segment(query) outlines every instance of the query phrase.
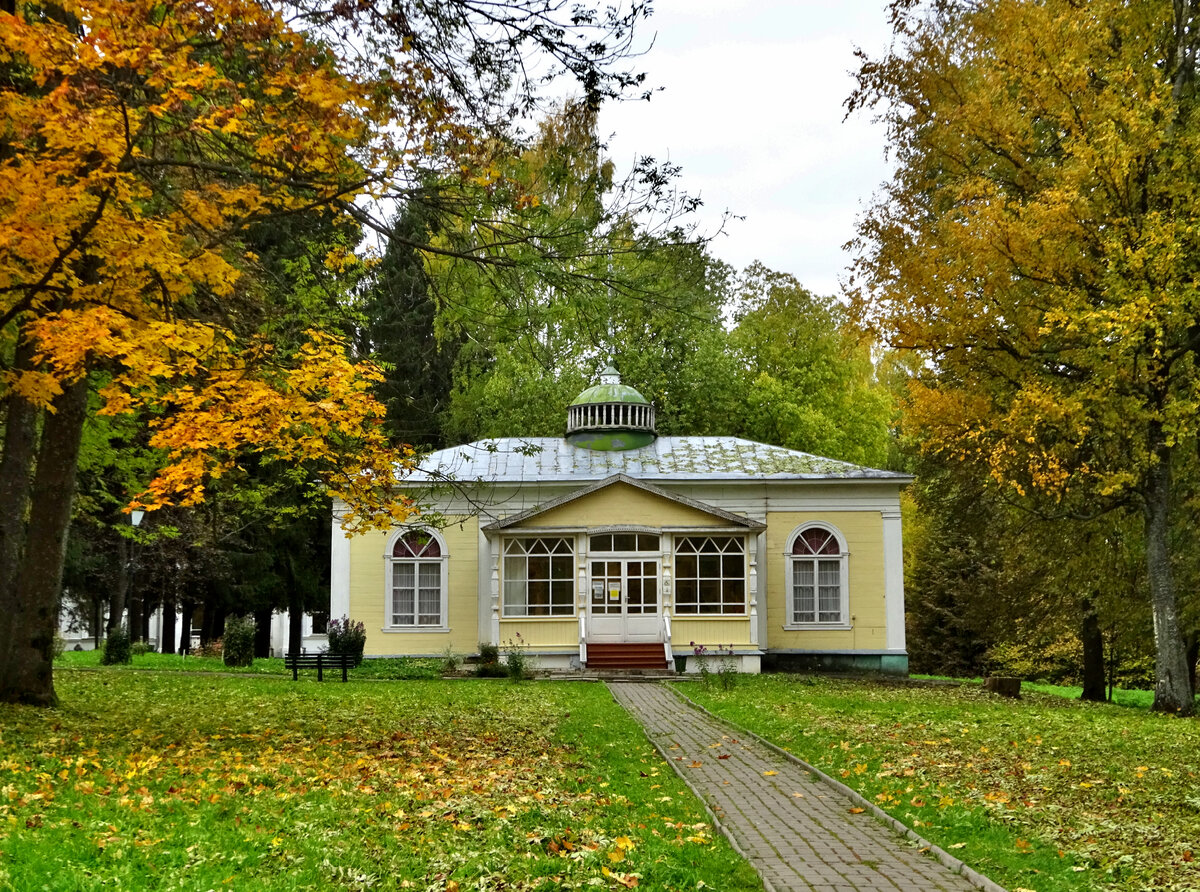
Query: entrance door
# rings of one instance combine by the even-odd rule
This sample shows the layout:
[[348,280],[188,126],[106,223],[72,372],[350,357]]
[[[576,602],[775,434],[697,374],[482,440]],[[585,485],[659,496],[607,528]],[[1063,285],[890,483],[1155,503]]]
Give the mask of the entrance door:
[[661,640],[661,624],[659,594],[659,560],[653,559],[614,557],[590,560],[589,640],[600,642],[644,642]]

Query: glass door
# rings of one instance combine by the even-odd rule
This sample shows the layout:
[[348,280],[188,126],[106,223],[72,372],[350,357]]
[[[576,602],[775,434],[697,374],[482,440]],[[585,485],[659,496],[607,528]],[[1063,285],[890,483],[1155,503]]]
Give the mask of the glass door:
[[589,639],[604,642],[649,641],[660,640],[659,561],[641,558],[607,557],[590,560]]

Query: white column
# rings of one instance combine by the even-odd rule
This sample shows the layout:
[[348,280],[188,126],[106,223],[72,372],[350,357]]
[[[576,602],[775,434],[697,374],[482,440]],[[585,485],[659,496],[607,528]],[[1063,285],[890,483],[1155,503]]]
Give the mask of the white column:
[[882,510],[885,588],[886,646],[889,651],[904,652],[906,647],[905,634],[904,583],[901,511],[897,508]]
[[341,520],[346,506],[340,501],[334,501],[331,535],[331,568],[330,619],[339,619],[350,616],[350,540],[341,527]]
[[746,548],[748,560],[748,574],[747,585],[749,601],[750,644],[757,647],[759,642],[757,564],[758,552],[757,544],[758,536],[747,535],[746,540]]
[[490,581],[491,609],[491,617],[489,643],[500,644],[500,621],[501,607],[500,596],[501,586],[499,570],[502,546],[502,539],[497,539],[493,545],[491,557],[491,577]]

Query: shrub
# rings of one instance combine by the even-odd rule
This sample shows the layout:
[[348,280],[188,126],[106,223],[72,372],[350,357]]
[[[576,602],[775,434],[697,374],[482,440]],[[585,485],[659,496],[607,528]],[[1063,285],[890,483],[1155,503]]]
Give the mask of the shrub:
[[328,652],[333,653],[351,654],[354,658],[354,666],[359,665],[362,661],[366,638],[364,623],[344,618],[330,620],[327,627],[327,634],[329,643]]
[[225,665],[235,667],[247,667],[253,664],[256,632],[256,624],[251,616],[242,617],[234,616],[227,619],[223,638],[223,660]]
[[531,676],[530,659],[525,651],[525,642],[518,631],[514,639],[510,639],[504,650],[505,662],[505,667],[507,674],[512,680],[517,681],[527,678]]
[[453,650],[451,646],[447,646],[443,652],[441,670],[442,674],[452,674],[458,671],[462,662],[462,658]]
[[508,675],[508,669],[499,662],[499,647],[494,644],[480,642],[479,648],[480,654],[475,673],[479,677],[503,677]]
[[64,654],[65,647],[65,643],[59,631],[56,630],[53,635],[52,644],[52,659],[56,660]]
[[196,656],[205,657],[221,657],[223,653],[223,640],[218,638],[205,644],[199,645],[195,651]]
[[129,632],[124,626],[119,626],[111,632],[105,643],[101,661],[102,665],[109,665],[128,664],[132,663],[132,653]]
[[143,641],[133,642],[131,646],[131,652],[133,656],[139,656],[147,653],[154,652],[154,648],[147,642]]

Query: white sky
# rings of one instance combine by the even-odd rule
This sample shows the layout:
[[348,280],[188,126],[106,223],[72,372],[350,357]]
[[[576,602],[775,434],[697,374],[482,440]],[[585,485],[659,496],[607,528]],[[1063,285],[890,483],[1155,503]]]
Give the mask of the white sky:
[[856,46],[876,57],[889,45],[886,0],[655,0],[653,16],[642,30],[643,39],[656,32],[653,47],[638,61],[650,84],[664,88],[649,102],[610,103],[601,112],[600,135],[610,135],[609,154],[623,176],[637,156],[649,154],[682,166],[681,188],[705,200],[701,218],[706,229],[715,229],[724,210],[746,218],[731,221],[712,245],[712,254],[740,270],[757,258],[773,269],[793,274],[809,291],[836,295],[850,259],[841,246],[853,236],[856,215],[887,176],[883,128],[861,112],[844,121],[844,101],[853,89]]

